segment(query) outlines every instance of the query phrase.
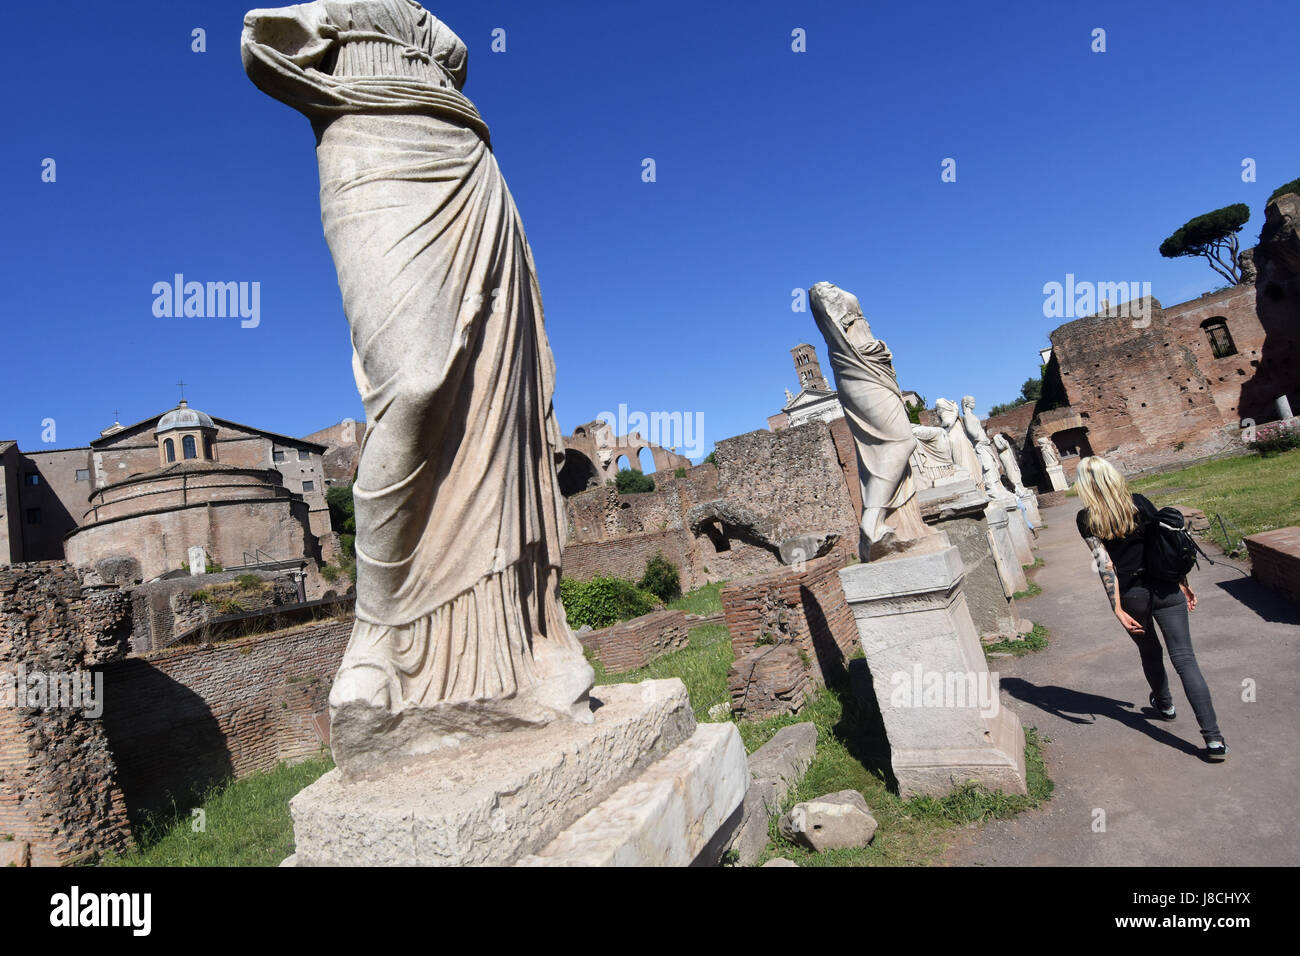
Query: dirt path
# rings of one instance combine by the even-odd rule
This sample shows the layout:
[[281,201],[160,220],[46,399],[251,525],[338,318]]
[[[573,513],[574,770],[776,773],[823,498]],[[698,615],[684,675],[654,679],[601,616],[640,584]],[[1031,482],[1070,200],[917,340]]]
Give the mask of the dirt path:
[[[1167,661],[1178,717],[1169,724],[1149,717],[1148,692],[1136,648],[1111,613],[1074,521],[1077,501],[1044,511],[1039,553],[1046,564],[1035,575],[1044,593],[1020,604],[1022,615],[1045,625],[1051,634],[1049,648],[1022,658],[996,660],[1006,703],[1047,738],[1046,763],[1057,790],[1045,808],[959,834],[943,861],[955,865],[1300,865],[1300,802],[1296,792],[1300,776],[1300,608],[1226,567],[1203,564],[1190,578],[1201,602],[1191,616],[1193,643],[1231,753],[1225,764],[1212,764],[1202,760],[1202,739],[1178,678]],[[1243,702],[1243,680],[1255,681],[1256,702]],[[1097,809],[1104,812],[1105,832],[1093,832]]]

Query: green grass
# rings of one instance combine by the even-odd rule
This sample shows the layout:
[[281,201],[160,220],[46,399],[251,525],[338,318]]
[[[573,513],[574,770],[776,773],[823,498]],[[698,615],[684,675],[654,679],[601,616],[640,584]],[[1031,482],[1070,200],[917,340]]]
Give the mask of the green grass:
[[603,667],[589,656],[596,671],[596,684],[634,683],[649,679],[680,678],[686,686],[697,721],[706,721],[709,707],[728,699],[727,675],[733,661],[730,633],[724,624],[695,626],[690,632],[688,645],[680,650],[661,656],[643,667],[614,674],[606,673]]
[[1017,657],[1046,648],[1049,642],[1049,632],[1043,625],[1035,623],[1032,631],[1023,638],[1016,640],[1009,640],[983,646],[986,656],[992,653],[1009,653]]
[[1267,458],[1254,454],[1222,459],[1179,470],[1145,477],[1131,482],[1132,488],[1149,496],[1158,507],[1181,505],[1202,510],[1211,520],[1210,536],[1223,545],[1223,535],[1214,516],[1220,513],[1230,524],[1228,550],[1237,543],[1238,534],[1247,535],[1300,524],[1300,448]]
[[703,586],[687,593],[667,604],[667,608],[682,610],[688,613],[703,616],[722,611],[720,593],[726,582],[715,582]]
[[[889,865],[922,865],[933,863],[946,848],[949,828],[1013,814],[1046,801],[1053,787],[1043,770],[1039,741],[1031,729],[1026,731],[1029,797],[991,793],[970,785],[941,800],[922,798],[904,801],[891,791],[890,755],[876,701],[859,702],[845,682],[815,692],[799,713],[758,722],[736,721],[747,751],[751,753],[787,725],[811,721],[818,729],[817,755],[803,779],[785,801],[783,812],[798,802],[847,788],[862,791],[880,826],[870,847],[816,854],[786,843],[776,830],[776,815],[771,823],[770,844],[760,863],[775,856],[786,856],[803,865],[836,866]],[[733,660],[729,633],[723,624],[693,628],[688,647],[659,658],[642,668],[617,674],[606,674],[596,661],[597,685],[677,677],[686,684],[697,720],[706,721],[708,706],[728,699],[726,678]],[[1015,644],[1046,645],[1046,631],[1038,626],[1028,639]],[[849,660],[861,660],[862,652],[857,648]]]
[[1023,599],[1035,597],[1042,593],[1042,588],[1037,582],[1033,580],[1029,581],[1025,590],[1013,593],[1013,599]]
[[1036,556],[1034,561],[1032,564],[1022,565],[1023,570],[1027,573],[1041,568],[1045,563],[1041,556]]
[[1039,738],[1033,729],[1026,729],[1028,796],[993,793],[971,784],[941,799],[924,797],[905,800],[889,789],[889,752],[874,702],[860,703],[847,687],[828,687],[820,691],[798,715],[786,715],[758,723],[738,723],[748,753],[767,742],[782,727],[811,720],[818,728],[817,754],[804,777],[782,803],[782,814],[799,802],[848,788],[861,792],[880,826],[870,846],[814,853],[785,840],[778,831],[779,814],[772,817],[769,833],[770,842],[758,865],[774,857],[787,857],[801,866],[925,865],[934,863],[947,846],[948,831],[953,827],[1009,816],[1039,805],[1050,797],[1054,785],[1045,773]]
[[334,766],[331,759],[324,757],[293,764],[282,764],[273,771],[255,774],[211,789],[196,806],[204,810],[204,832],[194,832],[195,815],[188,809],[152,817],[134,828],[138,846],[127,854],[106,856],[99,861],[101,866],[276,866],[294,851],[294,838],[288,803],[291,798]]

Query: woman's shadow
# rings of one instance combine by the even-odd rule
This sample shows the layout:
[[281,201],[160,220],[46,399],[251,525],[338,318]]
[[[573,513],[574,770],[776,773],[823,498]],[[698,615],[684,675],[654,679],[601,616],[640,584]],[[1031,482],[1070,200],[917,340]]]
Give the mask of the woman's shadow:
[[1110,719],[1143,733],[1156,741],[1191,755],[1203,757],[1202,749],[1160,727],[1163,722],[1153,707],[1144,707],[1139,711],[1132,710],[1134,703],[1079,691],[1054,685],[1038,686],[1018,677],[1005,677],[1000,680],[1001,689],[1012,697],[1068,722],[1078,724],[1095,724],[1102,718]]

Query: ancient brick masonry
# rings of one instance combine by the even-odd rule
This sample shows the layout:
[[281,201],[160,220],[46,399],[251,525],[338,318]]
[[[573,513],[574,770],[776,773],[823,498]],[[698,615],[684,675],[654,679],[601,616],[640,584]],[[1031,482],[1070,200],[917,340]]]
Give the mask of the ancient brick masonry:
[[724,527],[697,537],[687,527],[686,515],[695,506],[721,500],[745,506],[773,525],[779,538],[809,533],[834,532],[840,536],[835,549],[845,554],[857,554],[859,488],[853,446],[845,424],[816,421],[778,432],[759,430],[717,442],[716,465],[707,463],[687,469],[681,479],[668,472],[656,472],[654,492],[622,495],[605,486],[573,494],[565,500],[570,534],[563,556],[565,576],[581,579],[603,574],[638,580],[648,560],[659,551],[679,568],[683,587],[689,590],[711,581],[732,580],[781,567],[774,542],[759,543],[739,529]]
[[689,625],[684,611],[667,609],[658,611],[602,629],[589,632],[580,638],[583,645],[595,655],[608,672],[616,673],[641,667],[663,654],[683,647],[687,644]]
[[1293,526],[1250,536],[1244,539],[1250,556],[1254,576],[1263,584],[1281,592],[1291,600],[1300,603],[1300,527]]
[[342,618],[216,644],[173,648],[107,666],[105,692],[111,703],[104,716],[122,787],[131,815],[167,807],[232,776],[274,769],[279,762],[318,754],[328,739],[328,691],[350,635],[352,619]]
[[[1241,283],[1167,307],[1148,297],[1148,315],[1136,319],[1113,303],[1098,314],[1066,323],[1051,333],[1052,355],[1044,381],[1044,398],[1069,407],[1042,410],[1031,426],[1030,440],[1049,436],[1060,452],[1067,477],[1072,477],[1077,455],[1102,454],[1128,473],[1175,465],[1240,450],[1240,434],[1247,421],[1264,422],[1278,418],[1276,398],[1289,395],[1294,405],[1300,383],[1300,196],[1285,194],[1267,204],[1259,245],[1248,252],[1259,274],[1248,269]],[[1037,481],[1036,454],[1023,458],[1027,481]]]
[[833,554],[807,563],[803,568],[792,567],[734,582],[722,590],[722,602],[736,660],[728,679],[733,708],[754,719],[761,714],[798,711],[806,688],[842,678],[858,640],[858,631],[840,584],[838,571],[844,564],[843,555]]
[[[94,851],[120,851],[132,845],[125,805],[103,721],[86,715],[83,708],[0,707],[0,838],[28,844],[32,865],[62,864]],[[130,611],[126,596],[114,588],[83,593],[78,572],[63,562],[0,566],[0,672],[70,675],[74,672],[85,674],[124,654],[128,647]],[[107,689],[101,702],[112,706]]]
[[750,720],[760,720],[789,713],[798,713],[802,708],[813,685],[808,668],[799,649],[793,644],[783,643],[757,647],[735,662],[728,676],[728,688],[731,699],[732,712]]

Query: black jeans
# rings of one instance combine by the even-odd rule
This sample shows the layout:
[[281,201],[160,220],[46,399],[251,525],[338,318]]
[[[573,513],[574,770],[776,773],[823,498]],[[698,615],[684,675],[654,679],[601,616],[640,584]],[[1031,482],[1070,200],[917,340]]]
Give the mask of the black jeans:
[[1155,636],[1153,622],[1158,625],[1172,662],[1200,726],[1200,731],[1206,742],[1222,739],[1208,687],[1196,660],[1190,637],[1188,609],[1186,599],[1177,584],[1159,584],[1149,588],[1138,581],[1121,594],[1121,608],[1141,624],[1144,630],[1142,635],[1130,635],[1140,652],[1144,673],[1159,706],[1168,707],[1173,703],[1160,642]]

